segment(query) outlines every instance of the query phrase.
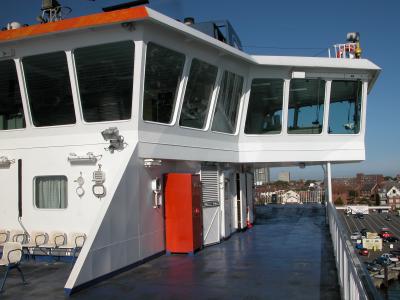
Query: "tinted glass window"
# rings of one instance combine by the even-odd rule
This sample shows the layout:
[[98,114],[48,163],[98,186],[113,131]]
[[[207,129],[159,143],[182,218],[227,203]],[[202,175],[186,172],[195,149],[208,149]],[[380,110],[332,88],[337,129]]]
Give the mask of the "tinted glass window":
[[64,176],[41,176],[35,178],[34,182],[35,186],[35,204],[37,208],[46,209],[66,209],[68,204],[67,199],[67,195],[68,191],[67,186],[67,178]]
[[329,125],[328,132],[334,134],[355,134],[359,133],[360,129],[362,87],[362,81],[338,81],[332,80],[329,112]]
[[63,52],[56,52],[54,53],[44,54],[27,57],[22,60],[24,69],[32,118],[34,125],[39,127],[44,126],[50,126],[72,124],[76,122],[72,96],[70,80],[68,70],[66,54]]
[[143,120],[152,121],[162,123],[170,123],[172,119],[172,115],[184,65],[185,57],[183,54],[177,52],[149,42],[147,49],[145,79],[144,93],[143,114]]
[[240,99],[242,92],[243,81],[243,77],[225,70],[222,80],[215,110],[214,115],[212,126],[212,130],[215,131],[227,133],[234,133],[236,128],[237,119],[239,107]]
[[21,97],[17,74],[15,64],[13,60],[7,60],[5,61],[0,61],[0,130],[16,129],[25,127],[25,120],[23,110]]
[[191,66],[188,82],[182,107],[181,115],[179,125],[196,128],[204,128],[210,102],[214,88],[214,86],[217,75],[218,68],[214,66],[196,59],[193,59]]
[[120,120],[130,119],[131,115],[133,79],[134,59],[134,43],[130,41],[123,41],[114,43],[93,46],[76,49],[74,53],[79,86],[80,97],[83,113],[83,117],[86,122],[94,122]]
[[251,90],[245,128],[245,133],[250,134],[275,134],[281,132],[281,126],[283,102],[283,87],[284,81],[281,79],[254,79],[252,82]]
[[317,134],[322,132],[325,88],[325,81],[318,79],[293,79],[290,83],[288,125],[288,133],[295,134]]

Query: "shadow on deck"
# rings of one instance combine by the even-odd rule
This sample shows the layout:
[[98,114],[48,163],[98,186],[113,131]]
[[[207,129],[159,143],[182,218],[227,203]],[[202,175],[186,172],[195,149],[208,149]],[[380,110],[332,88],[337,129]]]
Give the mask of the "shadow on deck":
[[[205,248],[193,257],[182,255],[163,256],[114,277],[73,295],[71,299],[308,299],[340,299],[340,292],[328,228],[325,223],[325,211],[322,205],[287,206],[271,206],[257,207],[258,224],[250,230],[233,235],[230,239],[220,244]],[[63,286],[66,281],[70,265],[57,263],[49,265],[23,265],[29,285],[22,286],[16,272],[6,284],[6,290],[0,299],[64,299]]]

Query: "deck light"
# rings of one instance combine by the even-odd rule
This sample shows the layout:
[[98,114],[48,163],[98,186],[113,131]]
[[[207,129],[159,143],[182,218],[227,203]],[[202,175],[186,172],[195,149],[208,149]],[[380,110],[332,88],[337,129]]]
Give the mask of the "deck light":
[[301,71],[293,71],[292,74],[292,79],[303,79],[307,76],[305,76],[305,72]]
[[126,143],[124,143],[124,138],[123,136],[119,134],[119,131],[117,127],[111,127],[101,132],[102,135],[105,141],[109,141],[110,143],[109,147],[105,149],[107,150],[108,149],[113,154],[115,150],[120,151],[124,149],[126,145]]
[[95,155],[91,152],[89,152],[85,155],[78,155],[75,153],[70,153],[68,157],[68,161],[72,164],[96,164],[99,159],[101,159],[102,155]]
[[161,166],[162,164],[162,160],[158,159],[147,158],[149,159],[144,159],[144,166],[146,167]]
[[15,163],[15,159],[13,159],[11,160],[4,156],[0,157],[0,168],[7,169],[5,168],[10,168],[11,164]]

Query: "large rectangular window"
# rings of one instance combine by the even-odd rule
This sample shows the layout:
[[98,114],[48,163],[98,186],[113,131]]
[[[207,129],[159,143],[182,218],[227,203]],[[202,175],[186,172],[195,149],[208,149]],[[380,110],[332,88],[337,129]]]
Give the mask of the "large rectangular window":
[[325,81],[320,79],[292,79],[290,83],[289,103],[288,122],[288,133],[293,134],[317,134],[322,133],[325,91]]
[[134,61],[134,43],[131,41],[118,42],[81,48],[74,50],[74,55],[78,79],[80,96],[84,120],[87,122],[95,122],[121,120],[131,119],[133,79]]
[[243,82],[243,77],[228,71],[225,71],[222,79],[218,98],[215,110],[214,115],[212,126],[212,130],[214,131],[226,133],[234,133],[236,128],[237,120],[239,109],[240,99],[242,94]]
[[32,117],[33,124],[38,127],[47,126],[52,126],[70,124],[74,124],[76,121],[69,75],[66,55],[65,52],[55,52],[53,53],[43,54],[26,57],[22,59]]
[[39,176],[34,178],[35,203],[36,207],[42,209],[63,209],[67,208],[68,204],[67,197],[68,192],[67,185],[67,177],[63,176]]
[[143,119],[147,121],[152,121],[162,123],[170,123],[172,120],[175,103],[184,66],[185,56],[180,53],[152,43],[148,43],[147,48],[146,62],[143,109]]
[[283,89],[284,81],[281,79],[253,79],[252,84],[246,120],[245,131],[246,134],[276,134],[281,132],[281,125],[283,105]]
[[179,125],[184,126],[201,129],[204,128],[208,110],[214,88],[218,70],[218,68],[214,66],[196,59],[193,59],[191,66],[188,82],[183,103]]
[[331,90],[329,112],[329,123],[328,132],[332,134],[357,134],[360,130],[361,109],[362,99],[362,81],[353,81],[335,80],[332,81]]
[[12,129],[25,128],[25,120],[23,110],[22,102],[16,69],[15,64],[13,60],[7,60],[3,61],[0,61],[0,130],[7,130]]

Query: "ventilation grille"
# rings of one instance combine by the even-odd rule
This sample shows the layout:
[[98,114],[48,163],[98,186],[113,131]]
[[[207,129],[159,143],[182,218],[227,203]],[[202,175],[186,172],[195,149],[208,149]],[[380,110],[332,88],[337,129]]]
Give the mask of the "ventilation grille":
[[218,170],[202,170],[201,173],[202,190],[202,194],[203,204],[208,205],[219,205],[219,174]]

